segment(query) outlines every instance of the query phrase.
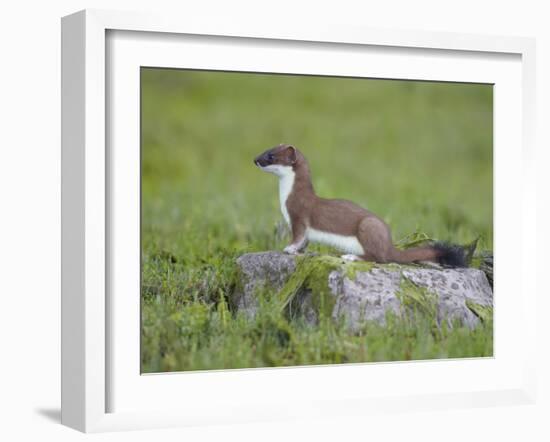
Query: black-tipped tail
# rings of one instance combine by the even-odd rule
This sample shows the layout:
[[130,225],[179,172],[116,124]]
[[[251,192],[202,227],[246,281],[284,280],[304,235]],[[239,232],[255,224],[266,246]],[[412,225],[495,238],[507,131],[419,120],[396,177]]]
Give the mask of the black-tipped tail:
[[437,252],[436,259],[438,263],[444,266],[453,267],[468,267],[468,262],[466,250],[461,246],[448,243],[444,242],[436,242],[431,245],[433,249]]

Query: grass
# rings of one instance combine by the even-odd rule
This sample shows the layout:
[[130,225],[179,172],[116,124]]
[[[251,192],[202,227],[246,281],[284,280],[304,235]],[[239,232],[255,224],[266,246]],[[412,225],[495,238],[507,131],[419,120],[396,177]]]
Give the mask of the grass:
[[432,319],[417,314],[414,320],[406,321],[389,318],[387,327],[383,328],[375,324],[366,324],[358,333],[349,334],[343,326],[327,319],[321,320],[318,326],[307,325],[299,320],[289,320],[282,316],[277,304],[272,304],[267,297],[262,300],[258,314],[252,321],[241,314],[232,315],[223,304],[193,303],[176,304],[168,303],[150,303],[143,311],[143,370],[148,372],[282,366],[379,361],[396,361],[422,359],[455,358],[492,355],[492,322],[488,321],[474,331],[459,327],[450,330],[444,326],[440,329],[434,329]]
[[[321,196],[348,198],[382,216],[391,225],[395,243],[423,236],[465,244],[480,236],[479,249],[492,249],[492,86],[482,85],[415,82],[142,69],[142,372],[149,372],[479,356],[492,355],[492,324],[488,321],[474,332],[456,326],[453,330],[433,330],[428,319],[420,317],[408,324],[394,320],[386,330],[370,324],[359,334],[351,335],[338,325],[324,320],[316,328],[286,317],[269,302],[273,297],[265,293],[258,317],[250,321],[230,310],[227,302],[235,284],[235,258],[245,252],[284,248],[289,237],[278,208],[277,180],[253,167],[252,160],[258,153],[280,142],[294,143],[309,158],[315,189]],[[314,245],[312,251],[335,253],[329,249]]]

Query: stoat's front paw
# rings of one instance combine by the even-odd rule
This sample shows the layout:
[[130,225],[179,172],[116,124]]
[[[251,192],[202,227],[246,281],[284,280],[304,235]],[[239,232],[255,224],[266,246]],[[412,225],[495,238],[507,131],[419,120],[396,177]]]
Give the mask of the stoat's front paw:
[[299,251],[297,246],[296,246],[292,244],[283,249],[284,253],[294,255],[298,254]]

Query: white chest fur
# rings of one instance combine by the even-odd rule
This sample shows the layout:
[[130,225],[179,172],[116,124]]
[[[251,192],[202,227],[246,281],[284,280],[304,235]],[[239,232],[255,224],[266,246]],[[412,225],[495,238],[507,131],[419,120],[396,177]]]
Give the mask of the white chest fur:
[[279,176],[279,191],[280,205],[281,211],[286,222],[290,225],[290,219],[286,204],[288,198],[292,190],[294,182],[295,174],[293,170],[289,167],[289,171]]
[[308,227],[307,234],[308,241],[320,243],[334,247],[344,252],[351,253],[357,255],[363,255],[365,251],[355,236],[345,236],[321,231]]
[[286,204],[288,198],[293,188],[295,177],[295,173],[291,166],[273,165],[269,165],[267,166],[261,167],[263,171],[274,174],[279,177],[279,194],[281,211],[286,222],[290,225],[290,219]]

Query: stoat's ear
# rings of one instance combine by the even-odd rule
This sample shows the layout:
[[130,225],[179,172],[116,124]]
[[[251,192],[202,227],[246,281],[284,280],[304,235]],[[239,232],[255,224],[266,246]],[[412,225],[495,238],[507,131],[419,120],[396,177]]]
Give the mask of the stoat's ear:
[[288,157],[291,163],[291,164],[295,164],[297,160],[296,148],[294,146],[290,145],[287,148],[288,153]]

